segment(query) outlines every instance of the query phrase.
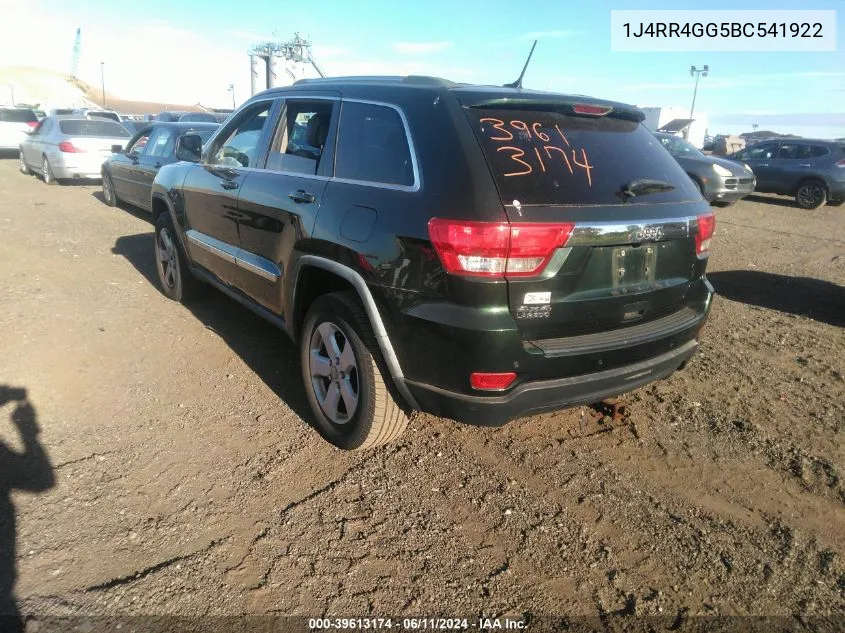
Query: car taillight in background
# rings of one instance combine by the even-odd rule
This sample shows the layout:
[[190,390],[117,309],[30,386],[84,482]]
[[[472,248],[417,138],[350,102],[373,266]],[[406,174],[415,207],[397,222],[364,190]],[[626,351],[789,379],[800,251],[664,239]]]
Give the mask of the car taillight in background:
[[28,121],[26,122],[27,124],[30,128],[34,128],[38,125],[38,121],[37,120],[35,121]]
[[526,277],[539,273],[546,265],[556,249],[565,246],[574,228],[574,223],[524,223],[518,224],[465,221],[434,218],[429,221],[429,234],[433,245],[446,271],[454,274],[492,278]]
[[709,253],[710,241],[715,231],[715,226],[716,222],[715,215],[711,214],[702,215],[698,216],[698,230],[695,237],[696,254],[700,257],[706,257]]
[[68,141],[58,143],[58,148],[61,152],[70,153],[84,153],[86,150],[76,147],[73,143]]
[[845,168],[845,159],[844,159],[837,161],[835,164],[836,167]]

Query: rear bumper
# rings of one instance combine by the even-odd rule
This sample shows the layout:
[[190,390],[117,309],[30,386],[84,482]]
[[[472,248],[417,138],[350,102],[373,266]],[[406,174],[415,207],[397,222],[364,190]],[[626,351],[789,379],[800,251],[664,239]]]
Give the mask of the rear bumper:
[[518,417],[596,402],[631,391],[651,382],[665,378],[681,367],[694,353],[698,345],[697,340],[691,340],[677,348],[648,360],[605,371],[558,379],[527,382],[520,385],[511,392],[500,396],[474,396],[449,391],[433,386],[406,380],[409,389],[425,410],[466,423],[485,426],[498,426]]

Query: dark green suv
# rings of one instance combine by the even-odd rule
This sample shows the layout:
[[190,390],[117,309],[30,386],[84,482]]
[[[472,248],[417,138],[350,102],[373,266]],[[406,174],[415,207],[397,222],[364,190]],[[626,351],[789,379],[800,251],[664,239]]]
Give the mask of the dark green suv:
[[[371,447],[394,439],[406,427],[408,410],[418,409],[476,424],[498,425],[518,416],[602,400],[667,376],[691,358],[709,309],[713,289],[704,276],[715,218],[696,186],[643,124],[640,110],[620,103],[512,88],[465,85],[428,77],[312,79],[262,93],[247,101],[201,149],[200,139],[187,135],[178,139],[178,156],[187,162],[163,167],[155,180],[152,198],[156,229],[156,258],[163,290],[171,299],[186,300],[204,283],[216,287],[279,326],[300,345],[304,387],[320,432],[331,442],[346,449]],[[305,142],[294,137],[305,124]]]

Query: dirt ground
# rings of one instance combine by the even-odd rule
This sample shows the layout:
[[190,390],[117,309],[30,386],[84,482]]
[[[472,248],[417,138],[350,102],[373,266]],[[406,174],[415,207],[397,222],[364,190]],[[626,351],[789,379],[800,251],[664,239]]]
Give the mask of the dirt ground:
[[[676,619],[700,615],[842,616],[845,604],[845,207],[803,211],[784,198],[756,196],[717,212],[718,222],[709,272],[718,292],[699,352],[684,372],[625,396],[630,418],[602,425],[583,408],[536,416],[496,429],[475,428],[418,413],[399,443],[362,454],[343,453],[324,442],[310,426],[294,347],[280,332],[217,292],[188,308],[168,300],[156,289],[150,222],[143,212],[105,206],[98,185],[47,186],[17,172],[17,159],[0,160],[0,385],[26,389],[50,463],[41,465],[56,483],[44,492],[11,491],[17,518],[16,603],[26,615],[179,615],[294,614],[311,616],[552,615],[662,614]],[[0,434],[10,449],[22,450],[10,401],[0,411]]]

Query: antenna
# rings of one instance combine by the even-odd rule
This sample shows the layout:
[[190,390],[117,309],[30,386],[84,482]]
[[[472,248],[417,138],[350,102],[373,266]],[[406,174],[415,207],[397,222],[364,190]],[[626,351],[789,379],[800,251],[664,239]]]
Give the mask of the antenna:
[[538,40],[535,39],[530,51],[527,59],[521,73],[519,77],[516,81],[512,83],[506,84],[505,83],[503,87],[522,89],[522,81],[527,68],[532,56]]

